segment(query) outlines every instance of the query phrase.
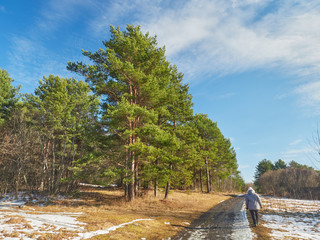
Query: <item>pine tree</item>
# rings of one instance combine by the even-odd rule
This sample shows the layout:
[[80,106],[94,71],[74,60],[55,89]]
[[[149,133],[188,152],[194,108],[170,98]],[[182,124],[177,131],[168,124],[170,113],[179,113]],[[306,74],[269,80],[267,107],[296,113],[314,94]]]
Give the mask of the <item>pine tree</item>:
[[[172,131],[168,134],[162,131],[169,131],[168,125],[173,125],[180,119],[174,119],[173,115],[179,116],[178,110],[174,111],[175,105],[179,104],[179,92],[184,92],[188,99],[187,86],[182,84],[182,74],[177,72],[176,67],[171,65],[166,59],[164,47],[159,48],[155,37],[150,37],[148,33],[143,34],[139,26],[128,25],[125,32],[110,26],[111,36],[110,41],[103,41],[106,50],[102,49],[94,53],[87,51],[82,52],[95,64],[87,65],[81,62],[73,63],[68,63],[68,69],[85,76],[95,93],[102,96],[103,123],[108,134],[117,136],[126,153],[123,160],[118,160],[125,163],[127,175],[125,180],[129,186],[126,192],[129,200],[134,199],[142,153],[145,158],[147,153],[160,155],[153,150],[158,149],[167,162],[173,161],[175,154],[172,148],[159,147],[159,140],[153,139],[156,146],[152,149],[149,143],[149,139],[146,135],[150,128],[156,130],[152,133],[162,134],[168,141],[175,142],[175,136]],[[169,160],[170,156],[174,156]]]
[[12,85],[13,81],[10,77],[7,71],[3,69],[0,69],[0,124],[3,124],[5,120],[7,120],[10,116],[11,112],[15,105],[18,101],[18,94],[20,87],[13,87]]
[[74,166],[74,162],[85,155],[85,148],[84,143],[90,127],[94,124],[98,105],[97,99],[93,96],[89,94],[90,90],[89,85],[81,81],[51,75],[47,78],[45,77],[39,83],[39,87],[35,90],[35,94],[27,94],[25,97],[25,102],[30,111],[31,123],[39,133],[42,161],[41,171],[42,176],[40,189],[55,193],[60,190],[64,183],[65,191],[69,191],[74,183],[74,179],[70,170]]

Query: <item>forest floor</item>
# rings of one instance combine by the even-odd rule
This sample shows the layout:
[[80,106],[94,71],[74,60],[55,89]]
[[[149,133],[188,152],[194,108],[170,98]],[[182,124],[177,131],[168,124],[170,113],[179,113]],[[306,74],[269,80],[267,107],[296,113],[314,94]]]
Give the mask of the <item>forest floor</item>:
[[66,198],[61,196],[51,197],[43,196],[36,194],[21,193],[17,196],[10,195],[0,200],[0,239],[38,239],[40,240],[51,239],[57,240],[62,239],[125,239],[171,239],[179,232],[183,230],[187,227],[195,220],[214,206],[230,198],[228,194],[206,194],[189,191],[172,191],[167,200],[163,200],[163,193],[158,197],[153,197],[152,192],[145,192],[143,196],[135,199],[133,202],[126,202],[123,198],[123,191],[118,190],[92,189],[87,188],[79,192],[73,197]]

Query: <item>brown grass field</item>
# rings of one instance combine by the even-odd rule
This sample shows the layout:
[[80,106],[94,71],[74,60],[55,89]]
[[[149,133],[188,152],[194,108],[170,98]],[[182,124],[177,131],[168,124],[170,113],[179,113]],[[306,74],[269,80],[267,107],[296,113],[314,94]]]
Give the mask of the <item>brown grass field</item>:
[[[126,202],[123,198],[123,191],[117,190],[108,190],[86,189],[79,192],[74,198],[56,201],[54,205],[42,206],[27,206],[39,211],[58,212],[79,212],[84,213],[77,219],[87,224],[85,228],[89,231],[101,230],[137,219],[154,219],[150,221],[139,221],[122,227],[105,235],[94,236],[92,239],[128,239],[132,240],[137,239],[167,239],[174,236],[178,232],[182,230],[202,214],[223,200],[230,198],[227,194],[217,193],[208,194],[190,191],[173,191],[169,194],[169,198],[164,201],[162,192],[159,197],[152,196],[153,191],[145,192],[143,197],[136,198],[133,202]],[[52,239],[52,236],[43,236],[43,239]],[[57,234],[54,239],[61,239]]]

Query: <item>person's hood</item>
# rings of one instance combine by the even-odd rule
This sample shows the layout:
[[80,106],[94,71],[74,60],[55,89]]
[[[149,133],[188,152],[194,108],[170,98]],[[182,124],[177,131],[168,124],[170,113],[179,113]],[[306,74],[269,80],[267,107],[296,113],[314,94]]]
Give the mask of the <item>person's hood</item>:
[[254,194],[255,192],[253,188],[249,187],[247,191],[248,194]]

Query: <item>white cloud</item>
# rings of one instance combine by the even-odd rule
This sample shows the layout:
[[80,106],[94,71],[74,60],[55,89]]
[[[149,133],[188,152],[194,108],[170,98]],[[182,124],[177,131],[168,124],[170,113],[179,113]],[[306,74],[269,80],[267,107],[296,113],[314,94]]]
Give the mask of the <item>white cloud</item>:
[[298,144],[302,142],[304,140],[300,139],[298,139],[288,144],[291,146],[293,146]]
[[0,12],[1,12],[5,13],[6,11],[5,7],[0,5]]
[[302,105],[307,106],[316,114],[320,114],[320,97],[319,93],[320,87],[320,82],[317,77],[320,73],[320,33],[319,29],[320,21],[320,2],[316,0],[300,1],[260,1],[256,0],[238,1],[202,1],[192,0],[181,3],[176,9],[168,8],[162,8],[158,4],[159,11],[147,16],[141,16],[140,20],[144,29],[157,36],[161,45],[166,45],[167,55],[171,61],[177,65],[180,71],[184,72],[189,82],[194,83],[201,81],[203,75],[210,76],[218,76],[258,69],[275,69],[301,79],[300,85],[296,90],[290,89],[286,95],[299,94]]
[[309,1],[293,4],[286,1],[275,11],[263,16],[258,15],[267,5],[269,1],[238,1],[232,3],[228,1],[200,1],[189,1],[174,11],[170,9],[164,10],[153,18],[145,20],[144,28],[158,35],[159,41],[167,46],[168,55],[177,59],[182,55],[184,57],[183,61],[189,60],[184,68],[191,68],[198,73],[202,71],[223,74],[227,74],[262,67],[290,68],[293,72],[301,74],[320,72],[316,67],[320,62],[320,55],[316,53],[320,48],[320,33],[318,29],[320,21],[319,8],[317,9]]
[[139,0],[133,1],[125,0],[120,3],[116,1],[108,2],[97,0],[92,0],[90,4],[95,6],[96,16],[90,23],[90,28],[97,34],[105,34],[110,24],[118,26],[120,21],[123,24],[141,24],[144,30],[158,36],[159,45],[165,45],[169,59],[179,67],[180,71],[184,72],[189,81],[198,81],[200,74],[208,74],[217,76],[261,68],[276,68],[282,70],[288,70],[293,74],[297,74],[301,77],[320,73],[318,66],[320,62],[320,57],[318,53],[320,49],[320,34],[318,30],[320,22],[320,3],[316,0],[295,1],[287,0],[282,1],[264,0],[214,0],[203,0],[173,1],[161,0],[155,1]]
[[315,150],[311,148],[313,147],[304,147],[302,148],[290,149],[286,151],[281,153],[282,156],[281,159],[286,159],[290,160],[302,158],[306,158],[308,154],[314,151]]
[[[262,0],[214,0],[182,0],[178,1],[160,0],[153,1],[141,0],[108,1],[98,0],[51,0],[41,6],[41,12],[34,31],[38,31],[39,38],[41,31],[52,31],[59,28],[63,24],[82,19],[83,28],[89,33],[86,37],[90,38],[92,34],[100,37],[108,32],[109,25],[130,24],[141,24],[144,31],[148,31],[153,35],[158,35],[159,46],[166,45],[167,55],[170,61],[178,66],[179,70],[185,73],[186,78],[191,84],[202,80],[204,75],[209,76],[218,76],[262,68],[282,70],[305,79],[313,79],[304,81],[294,93],[300,95],[303,104],[316,107],[320,104],[320,98],[318,92],[320,85],[315,78],[320,72],[320,33],[319,29],[320,21],[320,4],[318,0],[298,1],[286,0],[282,1]],[[17,51],[15,58],[25,53]],[[34,36],[28,39],[36,39]]]
[[320,112],[320,106],[319,108],[320,100],[320,81],[313,81],[315,82],[311,82],[302,84],[295,89],[295,93],[299,94],[301,97],[301,104],[304,106],[312,106],[316,114],[319,114]]

